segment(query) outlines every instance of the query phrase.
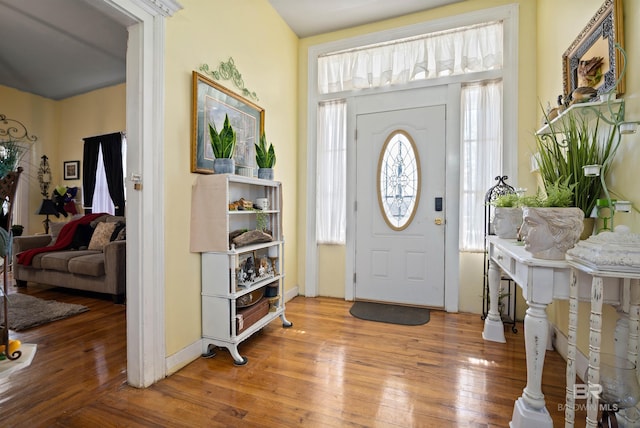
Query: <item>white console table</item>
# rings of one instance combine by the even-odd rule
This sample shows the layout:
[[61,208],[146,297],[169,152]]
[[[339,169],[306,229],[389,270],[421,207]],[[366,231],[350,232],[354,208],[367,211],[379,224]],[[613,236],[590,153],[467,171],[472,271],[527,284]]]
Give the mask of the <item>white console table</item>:
[[[498,296],[500,280],[500,270],[513,279],[521,288],[528,307],[525,314],[524,324],[527,370],[527,382],[522,395],[516,400],[510,426],[516,428],[532,428],[553,427],[551,416],[545,406],[544,396],[541,389],[542,373],[549,332],[546,308],[554,299],[569,299],[571,266],[567,261],[546,260],[535,258],[523,248],[522,243],[512,240],[501,239],[495,236],[487,236],[489,247],[489,283],[490,305],[483,332],[483,338],[490,341],[505,342],[504,329],[498,310]],[[591,301],[591,277],[585,274],[575,276],[573,293],[579,300]],[[619,287],[604,287],[601,302],[618,306],[621,301],[621,291]]]

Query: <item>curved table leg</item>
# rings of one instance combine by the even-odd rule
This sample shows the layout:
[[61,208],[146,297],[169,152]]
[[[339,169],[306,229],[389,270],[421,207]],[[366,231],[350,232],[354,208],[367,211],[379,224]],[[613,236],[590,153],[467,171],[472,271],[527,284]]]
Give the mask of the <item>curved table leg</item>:
[[294,325],[291,322],[287,320],[284,312],[283,311],[280,315],[281,320],[284,328],[288,328]]
[[247,364],[248,360],[246,357],[242,357],[239,353],[238,351],[237,344],[235,345],[228,345],[227,348],[229,351],[231,355],[234,360],[234,365],[238,366],[242,366],[246,364]]

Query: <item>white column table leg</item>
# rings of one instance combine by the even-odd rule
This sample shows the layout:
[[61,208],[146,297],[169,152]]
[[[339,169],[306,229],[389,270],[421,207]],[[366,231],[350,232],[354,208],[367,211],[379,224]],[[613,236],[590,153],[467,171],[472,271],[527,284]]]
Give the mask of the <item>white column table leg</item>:
[[491,259],[489,262],[488,276],[489,294],[490,303],[489,306],[489,311],[485,320],[483,335],[483,339],[490,341],[505,343],[504,329],[498,308],[499,298],[499,291],[501,271],[498,265]]
[[547,305],[527,301],[528,307],[524,321],[524,328],[527,369],[527,383],[522,395],[515,403],[512,419],[510,426],[521,428],[553,428],[553,423],[551,417],[545,406],[544,395],[541,388],[543,367],[548,337],[548,322],[546,314]]

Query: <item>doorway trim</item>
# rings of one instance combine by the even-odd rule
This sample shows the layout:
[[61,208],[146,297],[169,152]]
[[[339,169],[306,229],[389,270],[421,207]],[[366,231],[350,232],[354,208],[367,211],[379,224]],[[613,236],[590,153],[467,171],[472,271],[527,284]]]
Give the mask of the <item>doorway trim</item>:
[[[306,208],[304,294],[308,297],[318,296],[318,244],[316,238],[316,201],[317,107],[319,102],[325,99],[336,98],[346,98],[349,115],[347,126],[347,171],[353,171],[355,150],[351,147],[355,144],[354,101],[357,96],[420,87],[440,85],[458,85],[456,102],[459,106],[460,85],[466,81],[479,80],[502,77],[504,88],[503,111],[503,138],[504,142],[503,173],[517,178],[518,150],[518,60],[518,25],[519,4],[510,4],[492,8],[476,10],[453,16],[312,46],[308,48],[307,97],[307,165]],[[399,87],[336,93],[322,96],[317,93],[317,57],[331,52],[412,36],[496,20],[504,20],[504,59],[502,72],[498,73],[493,71],[424,80]],[[445,274],[445,311],[458,312],[459,288],[459,232],[456,227],[448,227],[449,236],[445,240],[446,259]],[[354,238],[348,225],[354,221],[353,207],[347,204],[346,254],[345,269],[345,300],[353,300],[353,277],[355,262],[354,255],[355,247]],[[459,190],[459,152],[449,159],[452,154],[447,151],[447,187],[446,196],[450,203],[448,217],[456,216],[456,226],[459,218],[458,192],[454,194],[450,187],[454,185]],[[459,111],[452,111],[448,100],[447,134],[448,138],[455,132],[459,142],[460,129],[451,129],[451,123],[459,123]],[[347,201],[352,201],[355,189],[354,178],[352,174],[347,177]],[[449,95],[449,101],[456,90],[451,89]],[[452,262],[452,257],[456,259],[455,267]]]
[[[182,8],[175,0],[103,0],[99,7],[126,26],[129,34],[126,62],[126,113],[128,146],[127,155],[127,220],[128,224],[127,243],[127,305],[126,309],[127,325],[127,380],[129,385],[136,387],[146,387],[165,377],[166,373],[165,361],[166,349],[165,343],[164,206],[164,139],[163,128],[164,102],[164,80],[165,18],[171,16]],[[144,191],[134,190],[133,184],[144,182]]]

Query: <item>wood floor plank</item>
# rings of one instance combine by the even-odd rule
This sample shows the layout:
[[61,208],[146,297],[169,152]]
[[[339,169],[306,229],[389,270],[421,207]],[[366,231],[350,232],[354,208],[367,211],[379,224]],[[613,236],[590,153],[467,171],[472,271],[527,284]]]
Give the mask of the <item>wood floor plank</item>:
[[[227,350],[218,350],[215,358],[197,360],[173,375],[146,389],[136,389],[126,385],[126,332],[125,307],[94,296],[47,287],[31,286],[21,291],[44,298],[88,305],[91,311],[12,335],[25,343],[38,343],[37,355],[29,368],[16,373],[0,385],[0,413],[6,426],[109,427],[195,427],[245,427],[421,427],[438,426],[505,427],[510,421],[515,400],[527,382],[523,334],[506,330],[506,345],[482,340],[483,323],[478,315],[432,312],[430,323],[420,326],[401,326],[359,320],[349,314],[350,303],[339,299],[298,297],[287,303],[287,318],[295,324],[284,330],[278,320],[273,322],[240,346],[240,353],[249,359],[247,366],[237,367]],[[555,426],[563,426],[564,380],[565,363],[556,352],[547,352],[543,377],[543,391]]]

